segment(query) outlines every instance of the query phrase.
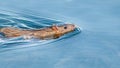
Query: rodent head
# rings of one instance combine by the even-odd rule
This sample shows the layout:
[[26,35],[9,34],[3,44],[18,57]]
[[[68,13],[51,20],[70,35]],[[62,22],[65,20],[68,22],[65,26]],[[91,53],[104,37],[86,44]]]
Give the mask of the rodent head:
[[61,33],[64,34],[72,31],[75,30],[75,25],[73,24],[65,24],[63,25],[57,26],[57,30]]

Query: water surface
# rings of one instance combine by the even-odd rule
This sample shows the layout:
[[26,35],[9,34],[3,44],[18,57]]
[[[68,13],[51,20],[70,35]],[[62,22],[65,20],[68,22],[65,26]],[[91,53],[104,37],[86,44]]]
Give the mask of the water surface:
[[5,1],[0,1],[0,6],[2,6],[0,12],[0,27],[10,26],[28,29],[32,29],[41,28],[47,26],[49,26],[54,23],[58,24],[62,24],[67,22],[71,22],[75,24],[81,28],[82,32],[78,34],[77,31],[74,32],[64,36],[60,39],[47,41],[40,41],[32,39],[32,40],[23,41],[21,38],[7,39],[0,39],[0,64],[1,68],[120,68],[120,41],[119,43],[120,37],[120,7],[120,1],[118,0],[66,0],[51,0],[53,1],[45,0],[25,0],[27,1],[22,0],[18,1],[12,0],[3,0]]

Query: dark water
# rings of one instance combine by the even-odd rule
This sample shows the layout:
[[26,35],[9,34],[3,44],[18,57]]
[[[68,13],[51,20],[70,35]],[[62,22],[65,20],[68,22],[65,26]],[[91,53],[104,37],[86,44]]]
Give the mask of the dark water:
[[120,1],[118,0],[65,0],[51,0],[53,1],[47,0],[25,0],[27,1],[22,0],[16,1],[18,0],[3,0],[5,1],[0,1],[0,27],[4,27],[8,26],[21,28],[26,29],[35,29],[50,26],[53,24],[63,24],[67,22],[70,22],[77,25],[82,30],[80,33],[78,28],[77,30],[73,32],[63,36],[61,38],[53,40],[38,40],[34,39],[28,40],[23,40],[20,36],[19,38],[7,39],[1,37],[3,36],[0,36],[0,68],[120,68],[120,15]]

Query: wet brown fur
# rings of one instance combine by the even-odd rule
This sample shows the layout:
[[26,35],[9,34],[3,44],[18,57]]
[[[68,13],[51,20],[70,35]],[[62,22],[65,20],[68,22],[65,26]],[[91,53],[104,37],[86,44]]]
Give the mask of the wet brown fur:
[[10,27],[1,28],[0,31],[0,32],[4,33],[6,37],[10,38],[13,37],[24,36],[26,38],[31,38],[32,37],[41,39],[52,38],[58,38],[63,35],[69,32],[72,32],[75,28],[76,27],[72,24],[64,24],[66,25],[67,29],[63,28],[66,27],[64,25],[62,26],[54,26],[47,28],[32,30],[24,30],[16,28]]

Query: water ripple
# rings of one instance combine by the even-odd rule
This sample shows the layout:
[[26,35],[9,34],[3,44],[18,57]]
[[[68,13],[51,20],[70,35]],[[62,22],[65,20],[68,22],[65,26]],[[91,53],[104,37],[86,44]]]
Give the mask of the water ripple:
[[[36,29],[50,26],[54,24],[64,24],[64,22],[53,20],[45,18],[42,18],[35,16],[23,14],[18,14],[10,12],[5,12],[7,11],[3,12],[3,10],[0,14],[0,28],[5,27],[15,27],[25,29]],[[2,37],[1,33],[0,36],[0,48],[2,48],[1,50],[5,48],[6,49],[11,49],[15,48],[13,49],[19,48],[28,47],[32,46],[41,45],[53,42],[67,38],[68,38],[77,34],[80,33],[80,29],[77,27],[75,31],[71,33],[65,35],[57,39],[47,40],[41,40],[35,39],[25,40],[21,37],[13,38],[10,39]]]

